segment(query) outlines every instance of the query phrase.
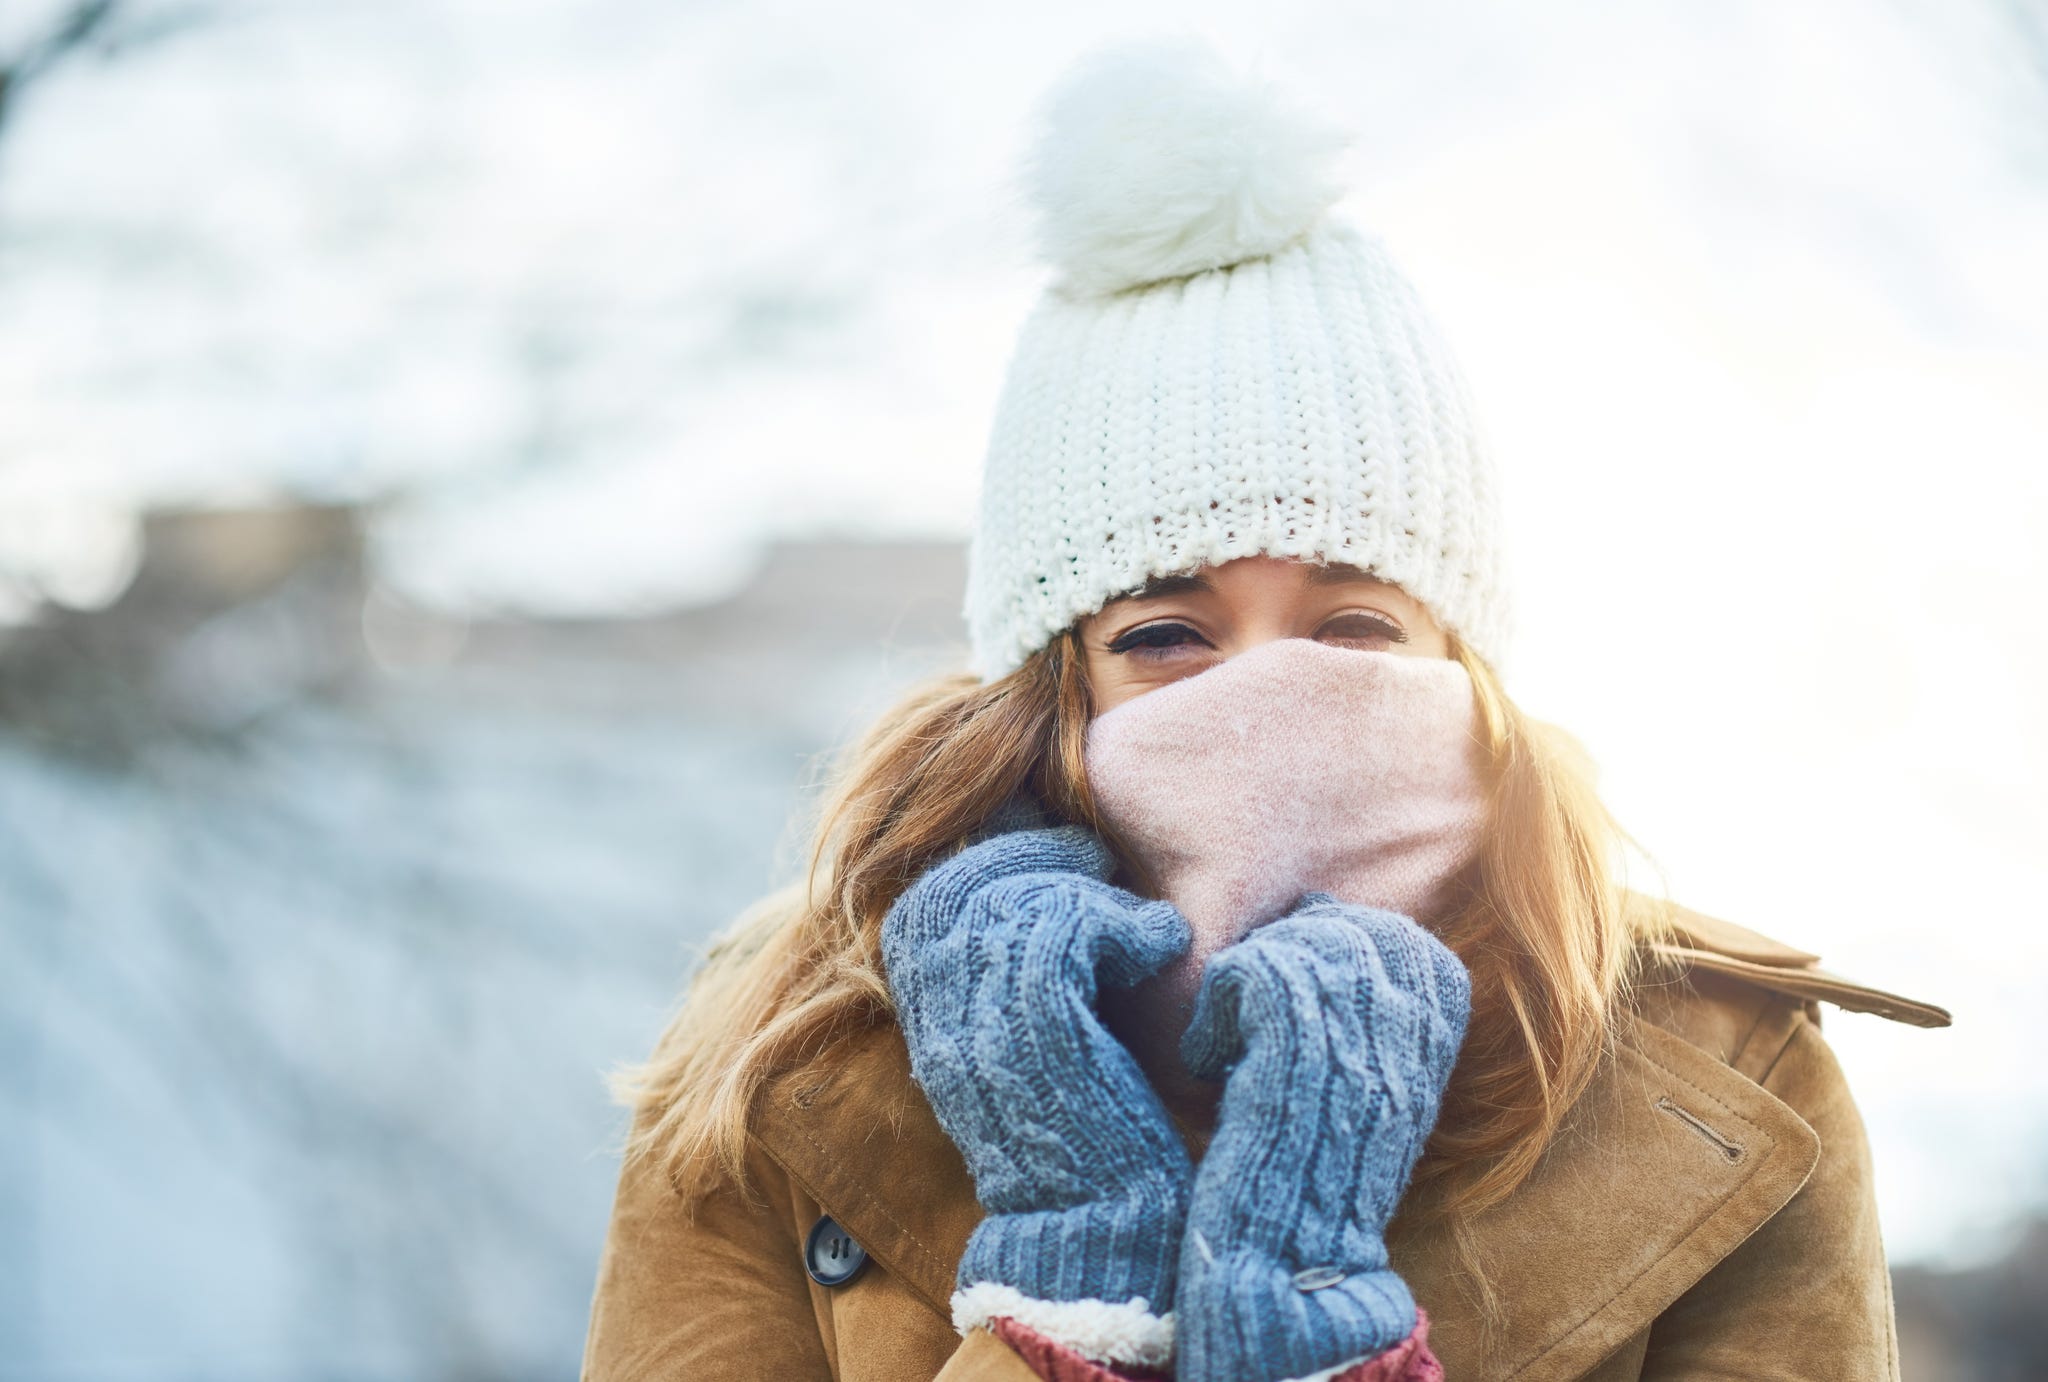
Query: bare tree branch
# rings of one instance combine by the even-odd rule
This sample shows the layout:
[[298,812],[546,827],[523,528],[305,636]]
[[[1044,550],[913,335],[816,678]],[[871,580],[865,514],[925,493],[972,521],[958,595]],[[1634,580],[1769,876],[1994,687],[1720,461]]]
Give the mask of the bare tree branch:
[[20,53],[9,59],[0,60],[0,130],[4,130],[10,111],[28,85],[45,74],[53,67],[82,48],[101,31],[120,9],[122,0],[75,0],[42,35],[29,41]]
[[201,3],[136,12],[129,0],[72,0],[40,35],[31,39],[12,55],[0,53],[0,134],[4,134],[10,116],[27,88],[57,67],[89,50],[102,58],[113,58],[173,35],[212,15],[212,5]]

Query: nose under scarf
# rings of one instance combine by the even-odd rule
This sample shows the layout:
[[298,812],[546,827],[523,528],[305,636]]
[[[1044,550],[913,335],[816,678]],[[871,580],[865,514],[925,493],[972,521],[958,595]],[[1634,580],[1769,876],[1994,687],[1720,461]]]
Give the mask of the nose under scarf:
[[1096,717],[1088,729],[1084,763],[1097,808],[1189,920],[1194,938],[1190,953],[1135,993],[1154,1041],[1175,1042],[1186,1025],[1206,957],[1281,914],[1305,891],[1322,890],[1343,901],[1391,908],[1426,924],[1443,909],[1456,875],[1478,852],[1489,813],[1471,676],[1457,660],[1333,647],[1307,638],[1282,638],[1259,645],[1206,670],[1139,696]]

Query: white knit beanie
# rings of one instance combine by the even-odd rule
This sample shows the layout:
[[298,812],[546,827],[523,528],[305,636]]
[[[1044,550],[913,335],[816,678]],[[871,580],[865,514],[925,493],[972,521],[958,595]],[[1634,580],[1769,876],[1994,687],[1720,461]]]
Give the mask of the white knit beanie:
[[985,684],[1011,672],[1068,626],[1151,579],[1257,554],[1356,564],[1401,587],[1500,671],[1510,630],[1492,474],[1461,375],[1410,285],[1375,236],[1323,214],[1342,193],[1326,169],[1350,137],[1289,106],[1272,86],[1239,78],[1200,40],[1176,38],[1115,45],[1083,59],[1042,99],[1040,131],[1025,170],[1044,257],[1060,271],[1023,326],[1008,368],[987,453],[964,601],[973,673]]

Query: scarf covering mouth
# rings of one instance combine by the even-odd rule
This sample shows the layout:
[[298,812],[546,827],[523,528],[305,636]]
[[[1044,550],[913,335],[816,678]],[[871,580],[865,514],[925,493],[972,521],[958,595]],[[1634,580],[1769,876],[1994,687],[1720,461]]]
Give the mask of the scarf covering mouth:
[[1185,1023],[1206,957],[1285,912],[1304,891],[1324,891],[1345,902],[1389,908],[1426,924],[1444,907],[1457,873],[1477,854],[1489,817],[1476,699],[1469,672],[1453,659],[1341,648],[1302,637],[1275,639],[1112,708],[1091,721],[1083,754],[1095,807],[1191,923],[1192,950],[1150,984]]

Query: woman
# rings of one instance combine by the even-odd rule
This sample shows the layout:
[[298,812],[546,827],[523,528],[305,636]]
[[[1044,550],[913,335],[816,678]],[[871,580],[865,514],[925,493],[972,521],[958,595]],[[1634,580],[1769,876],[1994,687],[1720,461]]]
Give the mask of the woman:
[[1811,954],[1615,883],[1622,837],[1565,737],[1521,713],[1501,687],[1508,618],[1491,476],[1452,357],[1379,241],[1327,216],[1335,135],[1186,42],[1105,51],[1054,90],[1030,170],[1045,250],[1062,272],[1022,331],[994,426],[967,583],[972,669],[920,686],[850,750],[818,823],[809,878],[764,900],[717,942],[651,1059],[618,1083],[636,1111],[593,1307],[584,1378],[1331,1379],[1897,1376],[1892,1307],[1859,1116],[1819,1030],[1819,999],[1932,1027],[1947,1013],[1826,974]]

